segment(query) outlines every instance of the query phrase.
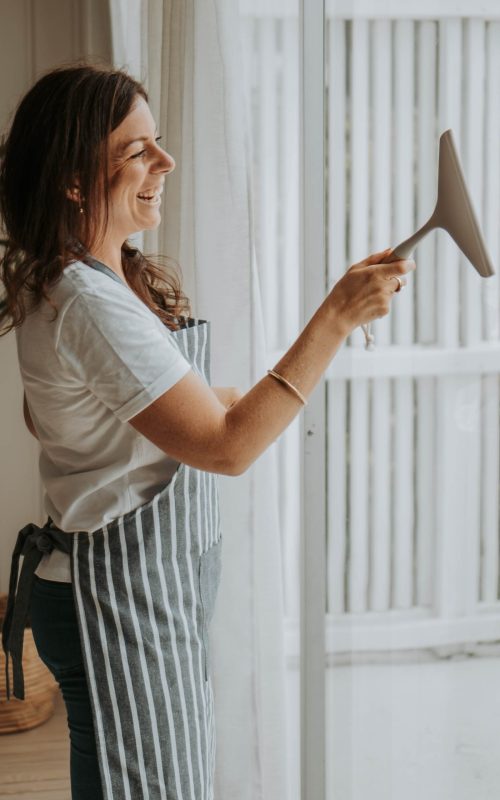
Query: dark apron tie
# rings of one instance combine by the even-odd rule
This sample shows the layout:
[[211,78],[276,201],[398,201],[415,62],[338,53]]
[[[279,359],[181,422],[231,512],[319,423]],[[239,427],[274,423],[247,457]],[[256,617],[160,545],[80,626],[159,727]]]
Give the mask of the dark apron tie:
[[[12,659],[13,677],[13,695],[19,699],[24,700],[24,681],[22,667],[22,657],[24,632],[27,622],[31,592],[35,572],[44,554],[52,552],[54,547],[71,555],[73,536],[50,526],[53,521],[49,518],[42,528],[32,522],[19,531],[12,557],[8,599],[2,630],[2,646],[5,653],[6,689],[8,701],[10,697],[8,662],[9,651]],[[25,556],[18,581],[19,561],[21,555]]]

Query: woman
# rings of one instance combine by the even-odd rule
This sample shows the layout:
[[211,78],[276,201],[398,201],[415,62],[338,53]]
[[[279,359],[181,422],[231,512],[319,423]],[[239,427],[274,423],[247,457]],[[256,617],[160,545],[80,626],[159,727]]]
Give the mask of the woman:
[[[2,637],[4,649],[13,656],[14,696],[24,697],[21,664],[22,632],[28,614],[39,654],[58,680],[67,707],[71,744],[72,798],[155,798],[208,800],[213,797],[215,745],[212,689],[209,670],[208,630],[220,576],[221,537],[216,475],[241,475],[290,424],[353,328],[388,313],[392,295],[402,287],[414,262],[381,263],[389,251],[375,254],[350,268],[326,298],[282,360],[244,395],[235,388],[211,388],[209,322],[189,317],[190,307],[176,278],[130,245],[128,236],[159,225],[162,185],[176,162],[159,144],[145,89],[124,72],[81,64],[48,72],[25,95],[14,116],[0,173],[0,208],[10,244],[1,263],[8,303],[0,318],[16,335],[20,369],[25,391],[24,409],[27,426],[41,444],[40,469],[48,518],[42,529],[30,523],[20,532],[13,556],[8,609]],[[19,555],[25,555],[18,580]]]

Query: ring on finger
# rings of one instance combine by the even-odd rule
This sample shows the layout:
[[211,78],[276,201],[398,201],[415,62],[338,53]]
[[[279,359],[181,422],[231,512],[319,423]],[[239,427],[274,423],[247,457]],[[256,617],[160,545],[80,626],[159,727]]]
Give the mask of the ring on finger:
[[398,289],[397,287],[394,291],[394,293],[400,292],[404,285],[402,279],[395,275],[391,276],[391,278],[393,278],[397,280],[398,282]]

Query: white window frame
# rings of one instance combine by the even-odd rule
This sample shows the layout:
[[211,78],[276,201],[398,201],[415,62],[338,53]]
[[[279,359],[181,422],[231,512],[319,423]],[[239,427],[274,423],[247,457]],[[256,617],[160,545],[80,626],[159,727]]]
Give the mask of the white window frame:
[[[301,756],[301,800],[325,800],[325,758],[326,754],[325,683],[326,529],[326,383],[324,375],[311,395],[302,415],[301,434],[301,588],[300,634]],[[325,47],[325,5],[323,0],[300,0],[299,35],[299,71],[300,101],[299,107],[300,187],[299,230],[300,282],[302,293],[301,330],[325,298],[327,279],[326,255],[325,176]]]

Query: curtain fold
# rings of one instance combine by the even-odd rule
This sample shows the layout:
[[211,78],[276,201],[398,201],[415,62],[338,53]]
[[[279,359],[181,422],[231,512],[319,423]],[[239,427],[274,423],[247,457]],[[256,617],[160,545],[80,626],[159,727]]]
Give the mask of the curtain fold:
[[[173,256],[181,265],[184,289],[192,302],[192,316],[212,320],[212,386],[235,385],[245,392],[267,373],[266,348],[253,240],[249,152],[241,53],[239,8],[234,0],[145,0],[138,15],[137,2],[110,0],[115,61],[119,67],[134,64],[149,91],[151,108],[167,150],[176,158],[176,168],[165,183],[161,227],[144,233],[144,252]],[[223,541],[223,569],[216,610],[211,629],[212,675],[215,693],[217,738],[216,800],[275,800],[289,797],[286,769],[286,726],[283,588],[279,527],[276,445],[272,445],[245,474],[236,478],[219,476]],[[128,35],[142,42],[142,52],[127,63]],[[142,18],[140,29],[131,30],[131,20]]]
[[141,17],[143,6],[140,0],[109,0],[111,21],[111,37],[113,60],[115,66],[126,68],[128,72],[136,78],[140,78],[142,67],[141,55],[142,51],[141,30]]

